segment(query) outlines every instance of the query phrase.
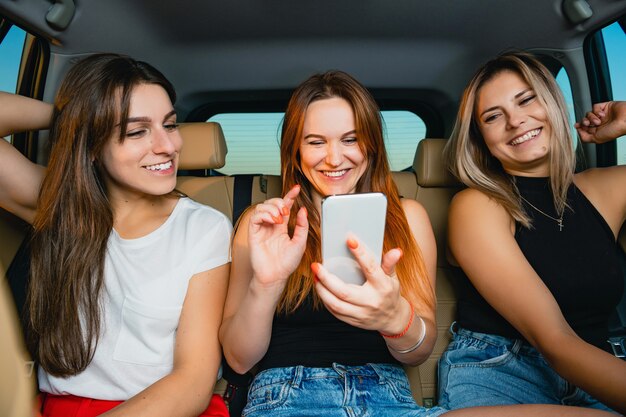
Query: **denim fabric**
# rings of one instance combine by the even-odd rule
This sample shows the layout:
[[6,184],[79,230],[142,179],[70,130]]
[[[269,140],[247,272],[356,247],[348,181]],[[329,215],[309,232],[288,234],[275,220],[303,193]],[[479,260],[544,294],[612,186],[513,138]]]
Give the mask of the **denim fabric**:
[[550,366],[536,349],[524,341],[470,331],[462,328],[455,329],[454,323],[451,327],[453,339],[439,361],[439,405],[448,409],[453,409],[476,406],[519,404],[554,404],[587,407],[613,411],[558,375]]
[[248,394],[248,402],[243,412],[243,417],[280,416],[367,417],[436,417],[447,411],[438,407],[427,409],[419,406],[414,401],[406,375],[400,366],[385,364],[370,364],[363,366],[344,366],[337,363],[328,368],[309,368],[301,366],[269,369],[261,372],[255,377]]

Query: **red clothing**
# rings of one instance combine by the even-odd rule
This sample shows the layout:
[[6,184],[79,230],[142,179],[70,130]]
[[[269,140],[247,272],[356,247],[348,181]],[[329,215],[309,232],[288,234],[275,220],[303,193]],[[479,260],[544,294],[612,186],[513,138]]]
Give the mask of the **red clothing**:
[[[42,417],[95,417],[110,410],[124,401],[115,401],[99,400],[69,395],[60,395],[42,394]],[[229,417],[228,410],[221,396],[214,394],[211,399],[209,406],[199,417]]]

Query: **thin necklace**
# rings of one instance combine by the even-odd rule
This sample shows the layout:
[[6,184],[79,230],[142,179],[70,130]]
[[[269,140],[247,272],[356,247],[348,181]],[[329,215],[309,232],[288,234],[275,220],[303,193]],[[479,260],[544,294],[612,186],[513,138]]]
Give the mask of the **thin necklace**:
[[564,213],[561,214],[560,218],[556,218],[549,215],[544,212],[535,206],[522,196],[520,194],[520,198],[538,212],[547,217],[553,220],[558,224],[559,228],[559,232],[561,232],[563,228],[564,227],[563,222]]

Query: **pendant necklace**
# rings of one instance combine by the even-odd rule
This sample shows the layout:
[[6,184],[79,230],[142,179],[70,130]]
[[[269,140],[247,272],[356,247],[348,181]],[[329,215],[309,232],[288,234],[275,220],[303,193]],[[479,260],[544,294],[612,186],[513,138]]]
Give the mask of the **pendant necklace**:
[[561,232],[564,226],[563,223],[563,219],[564,215],[563,212],[559,218],[557,218],[553,217],[547,214],[535,206],[522,196],[520,194],[520,198],[524,201],[531,207],[541,214],[545,216],[550,219],[554,220],[558,224],[559,228],[559,232]]

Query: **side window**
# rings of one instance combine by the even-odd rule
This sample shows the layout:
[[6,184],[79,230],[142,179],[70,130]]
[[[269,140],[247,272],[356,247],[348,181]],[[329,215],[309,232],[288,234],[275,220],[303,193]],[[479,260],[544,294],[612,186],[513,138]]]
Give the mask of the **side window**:
[[556,77],[557,82],[562,91],[567,107],[569,119],[570,127],[572,131],[572,136],[576,144],[577,140],[577,134],[574,125],[576,121],[572,91],[569,78],[565,68],[561,68]]
[[[616,22],[602,29],[602,34],[604,41],[609,70],[611,79],[612,93],[613,100],[626,100],[626,54],[623,52],[626,51],[626,34],[620,25]],[[626,164],[626,136],[623,136],[617,140],[617,165]]]
[[14,93],[16,92],[18,74],[23,48],[26,33],[21,29],[13,25],[9,30],[4,39],[0,39],[0,91],[4,91]]
[[[228,147],[228,151],[225,165],[219,172],[226,175],[241,174],[257,174],[280,175],[280,135],[284,113],[224,113],[212,116],[208,121],[217,122],[222,126]],[[407,111],[381,111],[384,124],[384,135],[390,164],[393,171],[400,171],[411,167],[419,140],[425,137],[426,127],[422,119],[414,113]]]

